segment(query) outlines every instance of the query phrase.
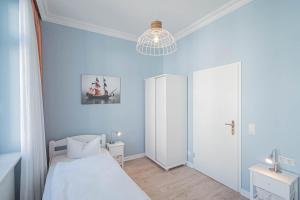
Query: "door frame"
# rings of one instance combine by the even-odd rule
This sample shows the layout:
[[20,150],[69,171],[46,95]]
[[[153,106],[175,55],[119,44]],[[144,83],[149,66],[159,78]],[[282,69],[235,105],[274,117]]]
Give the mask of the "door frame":
[[[220,65],[215,67],[211,67],[203,69],[197,70],[192,73],[203,70],[208,70],[215,69],[221,67],[225,67],[231,65],[237,65],[238,71],[238,105],[238,121],[239,119],[238,127],[239,133],[238,131],[237,138],[238,136],[237,140],[238,144],[237,145],[238,151],[237,149],[238,157],[237,155],[238,162],[237,160],[238,166],[237,164],[238,171],[237,169],[238,185],[236,193],[237,192],[241,193],[243,192],[242,185],[242,169],[241,171],[242,165],[242,65],[241,61],[237,61],[239,62],[229,63],[231,64]],[[194,141],[194,123],[193,125],[193,165],[194,163],[195,152]],[[193,91],[194,86],[193,85],[192,92],[192,105],[194,105]]]
[[238,129],[239,127],[238,144],[238,192],[240,192],[241,194],[242,188],[242,169],[241,171],[242,165],[242,65],[241,61],[237,62],[232,64],[237,64],[239,72],[238,73],[238,88],[239,86],[238,93],[239,91],[238,97],[239,95],[238,100],[239,104],[238,107],[239,111],[238,112],[239,124]]

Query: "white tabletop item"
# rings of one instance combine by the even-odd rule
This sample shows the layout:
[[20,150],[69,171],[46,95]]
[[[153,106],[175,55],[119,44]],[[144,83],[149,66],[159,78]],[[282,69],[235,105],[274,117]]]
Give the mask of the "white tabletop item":
[[292,173],[285,171],[280,172],[282,173],[276,173],[270,170],[268,166],[262,164],[258,164],[249,168],[250,172],[250,200],[298,200],[298,176]]
[[109,152],[115,159],[120,165],[123,169],[124,163],[124,149],[125,145],[124,142],[118,141],[112,144],[108,143],[107,144],[107,148]]

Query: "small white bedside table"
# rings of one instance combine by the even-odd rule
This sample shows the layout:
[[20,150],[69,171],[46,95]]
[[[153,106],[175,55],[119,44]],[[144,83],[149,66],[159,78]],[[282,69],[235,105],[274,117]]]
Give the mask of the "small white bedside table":
[[270,170],[269,171],[269,167],[262,164],[258,164],[249,168],[250,172],[250,200],[261,199],[257,197],[258,191],[263,192],[267,196],[272,198],[267,198],[265,199],[292,200],[298,200],[298,176],[296,175],[282,170],[282,173],[276,173]]
[[120,165],[123,169],[124,163],[124,149],[125,145],[124,142],[120,141],[118,141],[112,144],[108,143],[107,144],[107,148],[109,152],[115,159]]

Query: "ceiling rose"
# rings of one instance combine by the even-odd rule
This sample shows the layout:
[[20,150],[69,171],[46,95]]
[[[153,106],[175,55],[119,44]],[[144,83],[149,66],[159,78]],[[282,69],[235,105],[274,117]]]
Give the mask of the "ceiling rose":
[[161,56],[168,55],[176,51],[177,47],[176,42],[173,36],[166,30],[162,28],[162,22],[157,20],[151,22],[151,28],[145,31],[138,39],[136,47],[136,50],[140,53],[144,55],[157,56]]

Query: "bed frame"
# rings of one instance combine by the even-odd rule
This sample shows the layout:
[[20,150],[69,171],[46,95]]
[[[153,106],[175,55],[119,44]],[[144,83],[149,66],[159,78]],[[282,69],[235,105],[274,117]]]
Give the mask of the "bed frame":
[[[49,142],[49,161],[51,164],[51,161],[54,156],[63,154],[67,153],[67,148],[66,150],[67,142],[67,138],[66,138],[59,140],[55,141],[53,140]],[[81,135],[68,137],[79,141],[86,142],[88,142],[100,136],[100,144],[102,148],[105,148],[106,144],[106,135],[104,134],[100,134],[102,135]]]

